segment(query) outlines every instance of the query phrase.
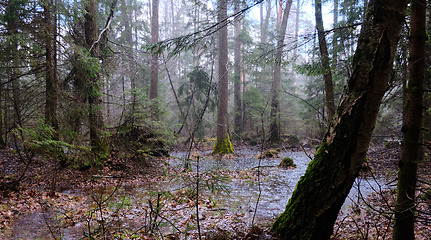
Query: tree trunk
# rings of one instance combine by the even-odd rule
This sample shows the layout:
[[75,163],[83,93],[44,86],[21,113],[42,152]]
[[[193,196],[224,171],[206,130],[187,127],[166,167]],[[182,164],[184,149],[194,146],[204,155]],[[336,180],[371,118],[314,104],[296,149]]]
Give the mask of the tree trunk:
[[287,24],[291,6],[292,4],[292,0],[287,0],[283,13],[281,24],[278,32],[279,34],[277,38],[277,46],[275,60],[273,80],[271,88],[271,100],[270,133],[269,142],[277,142],[281,140],[280,133],[280,129],[279,125],[280,123],[279,119],[280,109],[280,93],[281,71],[281,66],[284,40],[286,33]]
[[296,61],[297,57],[298,57],[297,52],[299,40],[298,36],[299,32],[299,19],[301,10],[300,7],[300,1],[302,0],[297,0],[296,11],[295,28],[295,43],[293,57],[294,61]]
[[45,63],[46,67],[46,88],[45,92],[46,96],[45,111],[45,122],[51,126],[56,130],[58,130],[58,119],[57,115],[58,97],[57,89],[56,64],[56,54],[55,50],[56,38],[56,29],[55,12],[53,16],[53,8],[54,4],[53,1],[48,0],[44,0],[44,5],[43,3],[45,20],[44,27],[44,34],[43,36],[45,44],[46,54],[46,59]]
[[283,14],[283,0],[278,0],[277,2],[276,0],[277,16],[277,28],[280,29],[281,29]]
[[[4,124],[4,116],[3,111],[4,113],[3,105],[4,104],[2,104],[5,98],[4,99],[3,92],[3,87],[0,87],[0,149],[4,149],[6,147],[6,143],[4,135],[4,129],[6,129],[6,127]],[[0,86],[3,86],[3,81],[0,77]]]
[[[431,56],[430,52],[431,48],[431,41],[427,41],[426,44],[427,53],[426,56],[426,64],[425,79],[431,79]],[[425,129],[431,129],[431,113],[427,111],[424,111],[423,121],[423,125]],[[426,26],[426,32],[430,33],[431,31],[431,15],[427,13]],[[424,98],[425,104],[424,102],[425,108],[426,109],[430,109],[431,107],[431,102],[430,95],[426,93],[426,97]],[[431,87],[431,82],[429,81],[425,81],[425,85],[424,88],[426,89],[430,89]],[[425,134],[424,136],[424,140],[426,141],[430,141],[431,139],[431,135],[429,134]],[[427,1],[427,9],[431,9],[431,1]]]
[[261,3],[261,22],[262,20],[261,27],[261,41],[262,43],[266,43],[267,41],[267,34],[269,23],[271,12],[271,0],[268,0],[267,3],[266,14],[264,20],[263,19],[263,12],[264,2]]
[[[151,66],[151,70],[150,91],[150,99],[154,99],[158,97],[158,65],[158,54],[154,54],[152,55]],[[159,8],[159,0],[152,0],[152,6],[151,27],[151,41],[152,43],[156,43],[158,42],[159,34],[159,18],[158,14]]]
[[[334,68],[337,67],[338,57],[338,36],[337,31],[336,29],[333,33],[332,50],[332,54],[333,64]],[[333,27],[334,29],[338,27],[338,10],[339,4],[338,0],[334,0],[333,19]]]
[[[234,27],[234,69],[235,73],[234,78],[234,104],[235,108],[234,113],[235,113],[234,120],[234,129],[237,134],[241,134],[243,130],[242,127],[242,107],[241,92],[242,78],[241,45],[240,33],[241,31],[241,21],[240,17],[235,18]],[[234,12],[237,13],[240,11],[240,7],[241,1],[239,0],[234,0]]]
[[12,70],[10,75],[10,79],[12,87],[12,93],[14,110],[15,116],[14,123],[15,127],[19,127],[18,126],[22,127],[22,112],[21,89],[21,82],[19,77],[20,61],[18,55],[18,45],[17,40],[14,40],[12,44],[11,58],[12,60]]
[[129,6],[131,5],[126,4],[125,0],[122,0],[122,16],[124,24],[124,27],[125,43],[128,47],[128,50],[126,51],[127,55],[127,59],[128,65],[127,63],[128,76],[130,80],[131,88],[132,107],[131,105],[131,107],[133,113],[135,108],[136,102],[136,72],[137,70],[134,63],[135,63],[134,57],[134,48],[133,39],[132,28],[130,25],[130,19],[131,11],[129,11]]
[[276,220],[271,230],[280,235],[281,239],[328,239],[332,233],[333,225],[342,206],[356,178],[359,174],[360,167],[364,160],[375,124],[382,97],[387,89],[393,61],[408,1],[382,0],[371,0],[367,17],[362,26],[355,56],[353,62],[353,73],[346,87],[335,116],[329,126],[322,143],[313,160],[308,166],[305,175],[301,177],[284,211]]
[[[122,60],[123,62],[122,73],[123,88],[124,86],[124,70],[128,71],[127,72],[127,76],[130,81],[131,94],[132,102],[131,110],[133,114],[136,103],[136,68],[134,62],[133,39],[132,28],[130,25],[130,18],[131,14],[130,7],[130,3],[128,4],[125,0],[121,0],[121,15],[124,25],[124,45],[128,46],[125,53],[126,55]],[[125,104],[124,88],[123,90],[123,104]]]
[[321,64],[324,72],[325,94],[327,113],[327,120],[330,121],[335,113],[334,92],[333,88],[332,75],[330,66],[329,57],[325,36],[323,21],[322,14],[322,0],[315,0],[315,11],[316,27],[318,35],[320,53],[321,57]]
[[[103,118],[102,107],[101,84],[99,71],[89,75],[86,82],[87,86],[87,94],[89,106],[89,119],[90,139],[92,151],[96,156],[99,161],[107,157],[109,150],[109,146],[104,135],[105,128]],[[98,59],[99,57],[99,45],[96,43],[98,35],[97,18],[97,4],[96,0],[90,0],[86,6],[85,22],[84,26],[85,30],[85,40],[88,48],[91,49],[90,53],[93,58]]]
[[397,195],[395,210],[395,222],[393,232],[393,240],[415,240],[414,230],[415,214],[415,201],[417,170],[417,163],[424,157],[420,154],[421,144],[421,140],[420,136],[422,124],[424,79],[426,51],[426,41],[427,39],[425,21],[426,23],[426,0],[411,0],[411,7],[409,46],[408,79],[406,102],[404,103],[405,108],[405,118],[402,130],[403,136],[399,166],[398,178]]
[[234,149],[229,137],[228,122],[228,53],[228,43],[227,38],[228,34],[227,27],[227,0],[218,0],[218,22],[220,26],[219,35],[219,42],[218,40],[219,48],[219,65],[218,70],[219,74],[218,91],[218,102],[217,109],[218,107],[217,118],[217,126],[216,133],[217,139],[212,153],[217,153],[226,154],[233,153]]

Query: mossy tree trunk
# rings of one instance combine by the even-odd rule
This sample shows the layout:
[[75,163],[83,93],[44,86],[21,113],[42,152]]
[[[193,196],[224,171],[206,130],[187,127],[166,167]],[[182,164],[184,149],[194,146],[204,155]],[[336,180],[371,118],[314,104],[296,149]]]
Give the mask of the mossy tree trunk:
[[405,116],[403,128],[403,136],[399,166],[397,192],[397,197],[395,209],[395,221],[393,235],[393,240],[415,240],[414,230],[415,214],[415,201],[417,170],[417,163],[422,160],[421,151],[421,134],[423,107],[424,74],[425,70],[426,44],[427,37],[425,29],[426,0],[411,0],[411,8],[409,48],[408,79],[407,92],[405,105]]
[[227,67],[228,61],[228,43],[227,38],[228,34],[227,29],[227,0],[218,0],[218,23],[220,24],[219,37],[219,42],[218,40],[219,48],[219,66],[218,71],[219,71],[218,94],[218,101],[217,124],[216,133],[217,137],[216,142],[214,146],[213,153],[220,153],[224,154],[229,153],[233,153],[234,150],[229,137],[228,126],[228,71]]
[[387,88],[392,64],[398,41],[402,24],[404,20],[407,1],[383,0],[372,0],[369,4],[369,10],[362,26],[356,53],[353,62],[353,74],[348,82],[335,115],[327,130],[322,143],[313,160],[309,165],[305,174],[298,183],[284,211],[276,220],[272,227],[272,231],[280,235],[281,239],[329,239],[337,216],[356,178],[359,174],[360,167],[365,158],[382,98]]

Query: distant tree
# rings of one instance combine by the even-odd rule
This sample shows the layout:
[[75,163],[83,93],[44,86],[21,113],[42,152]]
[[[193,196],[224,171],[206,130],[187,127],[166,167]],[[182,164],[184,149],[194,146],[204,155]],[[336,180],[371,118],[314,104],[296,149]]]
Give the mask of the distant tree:
[[399,166],[397,192],[395,211],[395,222],[393,232],[393,240],[415,240],[414,228],[415,222],[415,210],[417,171],[417,166],[424,156],[420,154],[421,144],[421,134],[423,110],[424,75],[425,71],[426,43],[428,37],[426,33],[426,0],[411,0],[411,7],[409,46],[408,81],[406,90],[407,92],[405,105],[405,114],[404,123],[402,128],[403,136]]
[[125,75],[127,75],[129,82],[130,80],[131,96],[131,111],[133,111],[135,107],[136,103],[136,74],[137,70],[135,66],[134,51],[134,44],[132,30],[133,30],[132,25],[131,10],[132,6],[130,1],[121,0],[121,10],[122,26],[124,30],[122,33],[122,39],[121,37],[122,42],[126,48],[123,55],[122,62],[122,67],[121,71],[122,75],[123,99],[123,104],[125,104]]
[[218,48],[219,58],[218,70],[219,72],[218,91],[218,95],[216,133],[216,142],[214,146],[213,153],[229,154],[234,152],[233,146],[230,140],[228,124],[228,55],[228,43],[227,38],[228,34],[227,27],[227,0],[218,0],[218,23],[220,27],[219,34]]
[[11,98],[12,108],[11,112],[12,118],[12,127],[23,126],[23,119],[22,112],[23,108],[22,99],[22,77],[24,68],[21,67],[22,62],[24,62],[24,52],[28,49],[21,46],[28,40],[22,30],[25,28],[24,19],[28,19],[28,12],[25,6],[29,3],[25,0],[9,0],[5,2],[5,7],[2,18],[7,36],[6,45],[7,72],[8,80],[7,79],[8,89],[12,91],[12,96],[7,96]]
[[[183,104],[185,111],[184,115],[183,126],[187,128],[186,124],[187,125],[191,125],[191,131],[196,133],[194,137],[201,138],[205,137],[205,130],[202,117],[207,108],[213,112],[217,104],[214,98],[210,98],[209,94],[213,91],[214,85],[211,80],[209,75],[199,66],[194,68],[194,70],[188,74],[189,81],[184,83],[178,89],[179,96],[184,97]],[[188,123],[188,119],[190,119],[190,123]]]
[[271,89],[271,104],[270,127],[270,133],[269,142],[277,142],[281,140],[280,133],[280,115],[280,94],[281,72],[282,56],[284,44],[285,35],[286,35],[287,24],[292,3],[292,0],[287,0],[283,13],[282,20],[278,30],[277,44],[274,67],[273,78]]
[[[333,66],[336,66],[338,61],[338,34],[336,33],[337,31],[335,30],[333,35],[332,42],[332,52]],[[333,27],[334,29],[338,27],[339,3],[339,1],[338,0],[334,0],[333,3],[334,4],[333,11]]]
[[327,117],[328,121],[330,121],[335,112],[334,94],[334,90],[331,70],[330,63],[329,55],[326,42],[323,22],[322,11],[322,0],[315,0],[315,11],[316,27],[318,36],[320,53],[320,59],[321,65],[323,69],[323,76],[325,84],[325,96],[327,112]]
[[296,42],[294,48],[293,59],[296,60],[298,56],[297,53],[298,49],[299,33],[299,24],[301,9],[301,0],[297,0],[296,10],[295,19],[295,36],[294,34],[295,42]]
[[[237,134],[241,134],[243,130],[243,120],[242,104],[241,89],[243,77],[242,67],[241,46],[241,40],[240,36],[241,30],[241,17],[240,15],[236,17],[234,24],[234,66],[234,114],[234,129]],[[234,10],[235,14],[239,13],[241,5],[241,0],[234,0]]]
[[264,16],[264,12],[263,10],[265,5],[265,1],[262,1],[260,4],[260,29],[261,43],[266,43],[268,40],[268,35],[267,31],[268,31],[269,22],[271,14],[271,0],[267,0],[267,3],[265,17]]
[[[150,93],[150,99],[154,99],[158,97],[158,69],[159,65],[158,60],[158,55],[157,53],[153,53],[151,63],[151,72]],[[151,27],[151,43],[157,43],[159,39],[159,0],[152,0],[152,6]]]
[[335,116],[329,126],[322,143],[313,160],[308,166],[305,175],[301,177],[283,213],[277,218],[272,227],[272,231],[280,235],[281,239],[297,240],[302,239],[329,239],[337,216],[359,172],[366,155],[382,98],[387,88],[397,45],[408,1],[382,0],[371,0],[365,20],[362,26],[353,63],[353,73],[346,87]]
[[[4,111],[2,115],[3,121],[1,121],[2,125],[4,124],[4,139],[2,135],[1,144],[4,146],[8,140],[7,133],[9,128],[12,128],[18,126],[22,126],[21,103],[20,86],[20,51],[20,44],[25,38],[21,38],[20,32],[20,24],[22,27],[22,22],[27,16],[25,8],[27,1],[8,0],[3,2],[2,10],[0,14],[0,18],[5,36],[3,37],[2,46],[5,70],[2,75],[5,80],[1,85],[3,96],[3,103]],[[12,110],[7,103],[9,99],[12,99]],[[12,96],[9,94],[12,89]],[[10,122],[9,118],[13,118]]]

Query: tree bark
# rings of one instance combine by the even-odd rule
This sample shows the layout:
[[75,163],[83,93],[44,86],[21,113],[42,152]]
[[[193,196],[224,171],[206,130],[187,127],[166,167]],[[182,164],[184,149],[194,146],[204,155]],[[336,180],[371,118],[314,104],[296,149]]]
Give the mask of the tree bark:
[[[154,99],[158,97],[158,70],[159,66],[158,61],[158,54],[154,53],[152,56],[151,65],[151,70],[150,91],[150,99]],[[156,43],[158,42],[159,34],[159,18],[158,14],[159,8],[159,0],[152,0],[152,6],[151,27],[151,41],[152,43]]]
[[[4,135],[4,129],[6,129],[4,118],[4,113],[3,104],[2,104],[5,98],[4,99],[3,93],[3,87],[0,87],[0,149],[4,149],[6,146],[6,141]],[[3,79],[0,78],[0,86],[3,86]]]
[[353,73],[347,84],[339,106],[320,147],[313,160],[309,165],[304,176],[301,177],[285,210],[276,220],[272,227],[272,231],[280,235],[281,239],[328,239],[332,233],[334,223],[341,208],[357,176],[366,154],[376,120],[382,98],[387,88],[393,61],[408,1],[382,0],[371,0],[367,17],[362,26],[355,56],[353,62]]
[[233,153],[234,149],[229,137],[228,120],[228,51],[228,43],[227,38],[228,34],[227,27],[227,0],[218,0],[218,22],[220,25],[218,46],[219,54],[219,68],[218,66],[219,76],[218,88],[217,123],[216,134],[217,138],[214,146],[213,153],[219,153],[226,154]]
[[132,110],[133,113],[136,105],[136,74],[137,70],[135,65],[134,54],[134,48],[133,39],[132,28],[130,24],[130,19],[131,11],[129,11],[129,5],[131,4],[126,4],[125,0],[122,0],[122,14],[124,25],[125,42],[128,47],[127,56],[128,65],[127,66],[128,72],[128,76],[130,80],[131,87],[132,107],[131,106]]
[[408,66],[408,80],[406,101],[404,105],[405,107],[405,118],[402,130],[403,136],[399,166],[397,193],[397,198],[395,208],[395,222],[393,232],[393,240],[414,240],[415,236],[414,232],[416,188],[417,168],[418,162],[424,157],[420,154],[421,146],[421,133],[423,109],[423,100],[424,80],[427,36],[425,31],[426,27],[426,0],[411,0],[411,6],[409,52],[410,52]]
[[56,28],[55,13],[53,14],[53,8],[54,4],[53,1],[48,0],[44,0],[43,6],[44,8],[44,36],[43,36],[45,44],[46,54],[45,66],[46,68],[46,79],[45,86],[46,84],[45,96],[46,100],[45,107],[45,122],[51,126],[56,130],[58,130],[58,120],[57,113],[58,99],[58,95],[57,90],[58,86],[56,74],[56,54],[55,50],[56,40]]
[[[93,74],[89,74],[88,79],[86,82],[87,86],[87,94],[89,106],[89,119],[90,139],[92,151],[96,156],[98,160],[103,160],[106,158],[109,151],[109,146],[104,135],[105,128],[103,119],[102,104],[101,84],[99,72],[98,71]],[[86,10],[84,27],[85,33],[85,41],[89,49],[91,48],[90,55],[94,58],[98,60],[99,56],[99,45],[96,43],[98,35],[97,14],[98,6],[96,0],[90,0],[86,6]]]
[[315,0],[315,11],[316,27],[318,35],[320,54],[321,64],[324,72],[323,76],[325,85],[325,100],[327,111],[327,119],[329,122],[332,118],[335,112],[334,93],[333,86],[331,69],[329,60],[329,56],[325,36],[323,21],[322,14],[322,0]]
[[261,41],[262,43],[266,43],[267,41],[267,34],[269,23],[271,12],[271,0],[268,0],[267,3],[266,14],[264,19],[263,16],[263,12],[264,2],[261,3]]
[[[234,68],[235,73],[234,78],[234,104],[235,108],[234,113],[235,113],[234,120],[234,129],[237,134],[241,134],[243,130],[242,119],[242,102],[241,98],[242,72],[241,49],[241,41],[240,37],[241,27],[241,21],[240,17],[235,18],[234,27]],[[240,7],[241,1],[239,0],[234,0],[234,12],[237,13],[240,11]]]
[[299,32],[299,19],[301,11],[300,8],[300,1],[302,0],[297,0],[296,11],[295,28],[295,43],[293,57],[294,61],[298,58],[297,52],[299,40],[298,36]]
[[[333,33],[332,52],[333,66],[337,67],[338,57],[338,36],[336,29]],[[339,4],[338,0],[334,0],[333,19],[333,27],[334,29],[338,27],[338,15],[339,9],[338,11],[339,5]]]
[[277,46],[275,59],[273,80],[271,88],[271,98],[270,133],[269,142],[277,142],[281,140],[280,133],[280,129],[279,125],[280,123],[279,119],[280,109],[280,96],[281,70],[282,55],[283,51],[284,41],[286,33],[287,24],[292,3],[292,0],[287,0],[283,13],[281,24],[279,30],[279,34],[277,37]]

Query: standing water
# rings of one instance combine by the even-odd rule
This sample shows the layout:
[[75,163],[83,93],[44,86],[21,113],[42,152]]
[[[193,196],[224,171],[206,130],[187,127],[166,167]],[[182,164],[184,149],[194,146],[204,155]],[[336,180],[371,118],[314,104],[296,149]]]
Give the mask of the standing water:
[[[190,162],[191,172],[196,176],[198,168],[200,176],[206,176],[210,173],[225,174],[230,176],[234,175],[231,180],[217,183],[223,191],[211,192],[209,188],[202,187],[206,183],[205,178],[200,181],[200,195],[209,196],[216,206],[209,208],[201,208],[200,217],[210,219],[215,212],[221,216],[241,216],[242,220],[249,223],[270,224],[284,209],[300,177],[304,174],[311,159],[303,152],[280,152],[277,158],[258,159],[259,151],[239,150],[233,159],[217,159],[208,152],[200,152],[199,163],[196,159]],[[111,211],[119,205],[128,211],[122,211],[122,216],[114,215],[106,211],[105,216],[121,218],[123,224],[119,228],[134,229],[147,227],[150,217],[149,212],[157,208],[157,199],[162,199],[160,193],[168,193],[175,198],[175,193],[184,189],[194,189],[196,185],[195,177],[181,178],[176,177],[172,180],[123,186],[117,191],[113,203],[103,205]],[[62,209],[51,209],[47,214],[48,218],[40,212],[23,215],[14,221],[14,225],[11,228],[11,236],[15,239],[49,239],[53,226],[57,224],[66,210]],[[75,207],[72,212],[83,216],[71,226],[66,228],[57,229],[63,239],[74,239],[83,234],[88,227],[89,219],[95,222],[99,221],[96,203],[86,196],[96,193],[110,194],[106,187],[102,189],[92,189],[68,190],[65,194],[76,196],[83,196],[83,201],[78,203],[82,207]],[[349,195],[342,210],[345,210],[358,199],[360,194],[365,197],[376,191],[388,187],[383,184],[384,179],[361,179],[356,182]],[[191,216],[187,217],[180,210],[171,212],[168,219],[178,225],[185,225],[194,213],[193,200],[188,200]],[[184,168],[187,153],[183,152],[173,153],[167,163],[174,167]],[[277,167],[283,157],[289,157],[293,159],[296,167],[286,169]],[[52,222],[51,230],[48,226],[47,219]],[[171,227],[168,231],[172,232],[176,230]],[[63,218],[63,223],[68,221]],[[109,190],[115,186],[109,186]]]

